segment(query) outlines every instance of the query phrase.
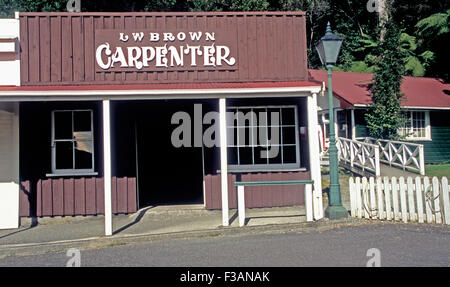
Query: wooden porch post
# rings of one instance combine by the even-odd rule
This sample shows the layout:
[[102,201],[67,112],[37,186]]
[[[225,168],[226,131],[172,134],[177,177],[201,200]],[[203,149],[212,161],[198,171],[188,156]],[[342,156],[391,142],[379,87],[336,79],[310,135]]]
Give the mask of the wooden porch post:
[[[309,146],[310,166],[311,179],[314,180],[314,185],[313,196],[312,201],[314,217],[317,220],[323,218],[322,190],[321,182],[320,161],[318,123],[317,101],[315,92],[311,94],[312,95],[307,97],[308,129],[308,142]],[[305,187],[305,193],[307,190]]]
[[351,135],[352,140],[355,140],[356,138],[356,133],[355,118],[354,109],[351,109],[351,131],[352,137]]
[[103,137],[104,173],[104,202],[105,206],[104,210],[105,220],[105,235],[108,236],[112,235],[112,208],[111,185],[111,145],[110,122],[110,100],[103,100]]
[[222,226],[229,226],[229,218],[228,195],[228,175],[227,146],[226,107],[226,98],[219,98],[219,123],[220,145],[221,177],[222,215]]

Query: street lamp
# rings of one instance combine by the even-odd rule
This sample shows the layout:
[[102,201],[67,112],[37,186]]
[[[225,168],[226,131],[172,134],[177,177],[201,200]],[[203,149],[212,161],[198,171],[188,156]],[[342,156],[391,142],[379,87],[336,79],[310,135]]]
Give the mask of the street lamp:
[[336,219],[348,217],[348,211],[342,206],[338,170],[338,160],[335,133],[335,127],[332,90],[332,67],[336,64],[337,60],[343,40],[343,38],[332,33],[330,23],[328,22],[325,36],[322,37],[316,45],[316,49],[319,55],[322,64],[326,67],[328,76],[328,86],[329,108],[329,151],[330,173],[329,204],[324,215],[330,219]]

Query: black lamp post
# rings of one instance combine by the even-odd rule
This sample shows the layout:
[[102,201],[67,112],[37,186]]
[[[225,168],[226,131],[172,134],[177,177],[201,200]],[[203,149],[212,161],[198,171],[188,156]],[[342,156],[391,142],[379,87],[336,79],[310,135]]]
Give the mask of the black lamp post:
[[336,64],[337,60],[343,40],[343,38],[332,33],[330,23],[328,22],[325,36],[322,37],[316,45],[316,49],[319,55],[322,64],[326,67],[328,76],[328,86],[329,108],[329,141],[330,175],[329,204],[325,212],[325,216],[331,219],[336,219],[348,217],[348,212],[342,205],[338,172],[338,160],[336,143],[335,130],[332,89],[332,67]]

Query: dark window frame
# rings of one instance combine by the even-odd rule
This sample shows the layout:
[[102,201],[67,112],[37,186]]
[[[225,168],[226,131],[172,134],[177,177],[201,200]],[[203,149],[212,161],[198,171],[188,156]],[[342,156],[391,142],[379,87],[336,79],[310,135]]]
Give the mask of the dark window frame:
[[[238,164],[228,164],[228,170],[231,172],[269,172],[295,170],[301,170],[300,163],[300,149],[299,126],[298,109],[297,105],[253,105],[251,106],[233,106],[227,107],[227,113],[232,112],[236,113],[242,110],[246,110],[250,109],[250,111],[256,110],[265,109],[266,113],[269,113],[268,109],[280,109],[279,120],[280,135],[279,151],[281,154],[281,163],[270,163],[268,158],[266,164],[255,164],[254,162],[255,150],[253,145],[251,145],[252,149],[252,164],[241,164],[239,156],[239,147],[247,147],[245,142],[244,146],[240,146],[236,137],[236,144],[227,144],[227,153],[230,154],[230,148],[237,148],[237,154]],[[295,128],[295,144],[283,144],[283,128],[290,128]],[[290,146],[295,146],[295,163],[284,163],[283,147],[287,147]],[[282,113],[282,109],[293,109],[294,115],[294,124],[288,124],[284,125],[282,121],[283,116]],[[227,134],[229,129],[240,128],[252,128],[246,125],[243,127],[235,126],[233,120],[233,126],[228,125],[228,119],[227,122]],[[256,128],[259,133],[260,122],[257,122]],[[259,146],[257,142],[255,147],[265,147],[263,146]]]
[[[72,176],[95,175],[99,174],[95,170],[95,150],[94,145],[95,141],[94,132],[94,113],[92,109],[63,109],[59,110],[53,110],[51,113],[51,167],[52,173],[46,175],[50,177],[53,176]],[[80,140],[75,138],[74,133],[75,133],[74,126],[74,114],[77,112],[90,112],[90,139],[86,140],[87,139]],[[66,138],[56,139],[55,130],[56,126],[55,119],[55,113],[59,112],[64,113],[71,113],[71,124],[72,128],[71,132],[72,138]],[[60,169],[57,168],[57,162],[56,143],[60,142],[72,142],[72,169],[68,168]],[[76,168],[76,151],[75,144],[78,142],[89,142],[92,150],[91,161],[91,168]]]

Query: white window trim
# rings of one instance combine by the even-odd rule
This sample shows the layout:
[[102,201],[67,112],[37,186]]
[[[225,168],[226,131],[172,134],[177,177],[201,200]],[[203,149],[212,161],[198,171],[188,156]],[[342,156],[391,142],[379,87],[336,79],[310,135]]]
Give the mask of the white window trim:
[[[432,141],[431,134],[430,115],[428,110],[408,110],[405,112],[409,113],[414,112],[422,112],[424,113],[425,125],[425,137],[421,137],[407,136],[405,139],[409,141]],[[411,127],[413,127],[412,123],[411,122]],[[413,120],[411,116],[411,121]]]
[[[295,133],[296,163],[279,163],[257,164],[228,164],[228,168],[230,172],[264,172],[285,171],[294,170],[296,171],[305,169],[300,167],[300,143],[299,136],[298,113],[298,107],[295,105],[265,105],[261,106],[235,106],[227,107],[227,111],[235,109],[255,109],[268,108],[266,109],[275,108],[294,108]],[[282,153],[282,146],[279,151]],[[282,133],[280,133],[280,137],[282,137]],[[228,128],[232,126],[227,126]],[[280,116],[281,119],[281,113]],[[282,123],[279,124],[282,125]]]
[[[72,110],[53,110],[51,114],[51,166],[52,172],[45,175],[48,177],[63,176],[94,176],[99,174],[94,169],[95,161],[95,151],[94,144],[95,140],[94,140],[93,109],[74,109]],[[55,112],[72,112],[72,131],[73,129],[73,112],[85,112],[87,111],[91,113],[91,124],[92,140],[91,138],[92,146],[92,168],[88,169],[56,169],[56,144],[57,140],[55,140]]]

